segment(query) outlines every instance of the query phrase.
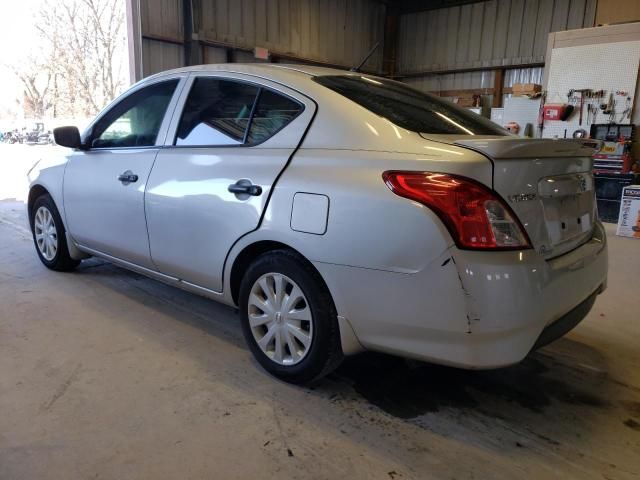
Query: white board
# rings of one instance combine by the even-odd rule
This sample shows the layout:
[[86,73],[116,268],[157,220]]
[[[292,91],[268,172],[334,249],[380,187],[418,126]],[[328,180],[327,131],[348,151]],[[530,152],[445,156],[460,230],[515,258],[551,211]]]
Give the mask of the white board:
[[[640,41],[629,41],[560,48],[552,49],[547,86],[546,104],[568,103],[568,91],[577,89],[606,90],[606,95],[601,103],[607,102],[609,93],[619,91],[626,91],[631,98],[631,106],[633,107],[640,60]],[[590,125],[587,121],[587,102],[585,98],[582,126],[579,125],[579,103],[574,105],[576,109],[568,121],[545,121],[543,138],[563,137],[565,129],[569,138],[575,130],[582,128],[589,132]],[[617,102],[615,123],[630,123],[630,116],[620,116],[626,107],[626,97],[613,95]],[[609,118],[599,110],[595,123],[608,123]],[[593,99],[593,104],[601,102]]]
[[532,124],[531,136],[535,139],[538,135],[537,126],[537,122],[540,106],[540,98],[530,99],[526,97],[511,97],[505,99],[504,103],[503,122],[503,126],[510,122],[515,122],[519,124],[520,128],[518,135],[524,138],[527,123]]

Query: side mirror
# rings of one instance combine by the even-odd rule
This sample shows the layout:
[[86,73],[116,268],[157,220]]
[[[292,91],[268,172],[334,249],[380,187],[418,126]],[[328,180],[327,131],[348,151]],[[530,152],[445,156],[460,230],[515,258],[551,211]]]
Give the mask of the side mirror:
[[55,143],[61,146],[77,149],[83,148],[83,146],[78,128],[74,126],[67,126],[63,127],[55,128],[53,132]]

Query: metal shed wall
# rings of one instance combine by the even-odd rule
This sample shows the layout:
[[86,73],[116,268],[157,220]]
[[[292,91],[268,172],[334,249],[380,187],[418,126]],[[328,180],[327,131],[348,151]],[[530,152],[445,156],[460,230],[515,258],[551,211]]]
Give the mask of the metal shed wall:
[[[192,0],[195,32],[200,43],[200,57],[205,63],[224,62],[228,59],[238,62],[256,61],[251,53],[255,46],[268,48],[276,61],[306,62],[331,64],[347,68],[359,64],[376,42],[380,42],[380,47],[365,65],[368,70],[379,71],[381,67],[385,12],[385,6],[377,0]],[[184,53],[183,0],[140,0],[140,22],[142,42],[142,72],[144,76],[166,69],[184,65]],[[229,58],[226,54],[227,50],[233,51]]]
[[143,76],[148,76],[154,73],[184,66],[184,51],[183,46],[164,42],[147,39],[143,39],[142,46],[143,70]]
[[[467,5],[402,15],[400,19],[398,50],[398,75],[411,75],[401,80],[425,91],[475,90],[487,90],[488,101],[493,102],[492,94],[497,69],[504,67],[503,86],[508,92],[514,83],[542,83],[548,34],[552,32],[594,26],[597,0],[491,0]],[[477,71],[464,71],[438,74],[437,72],[461,70],[473,69]]]
[[408,74],[416,72],[543,63],[549,32],[593,26],[597,0],[492,0],[483,2],[442,9],[402,15],[400,21],[398,51],[398,74]]
[[[594,25],[597,0],[487,0],[451,7],[399,15],[395,74],[402,80],[420,89],[445,93],[457,90],[466,90],[487,95],[491,101],[496,81],[507,90],[503,93],[508,95],[510,86],[517,82],[541,83],[547,42],[549,32],[588,27]],[[269,48],[276,62],[331,64],[347,68],[359,63],[376,41],[383,42],[386,8],[385,3],[378,0],[190,0],[193,6],[194,31],[197,35],[199,62],[208,63],[257,61],[251,53],[255,46]],[[141,55],[142,75],[185,65],[183,8],[185,0],[127,0],[140,4]],[[366,71],[382,71],[382,45],[365,66]],[[495,70],[505,68],[502,73]]]
[[[274,53],[346,66],[352,66],[360,62],[377,41],[382,42],[385,8],[381,3],[370,0],[214,0],[202,2],[201,38],[206,41],[219,42],[249,49],[258,46],[267,48]],[[380,47],[368,64],[369,69],[379,70],[382,49]]]

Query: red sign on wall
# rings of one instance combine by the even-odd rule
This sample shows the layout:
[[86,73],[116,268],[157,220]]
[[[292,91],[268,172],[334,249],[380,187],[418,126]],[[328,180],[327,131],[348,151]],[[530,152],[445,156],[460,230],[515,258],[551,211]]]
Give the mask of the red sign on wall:
[[267,48],[259,47],[255,47],[254,50],[254,57],[258,59],[265,60],[269,60],[270,54],[268,49]]

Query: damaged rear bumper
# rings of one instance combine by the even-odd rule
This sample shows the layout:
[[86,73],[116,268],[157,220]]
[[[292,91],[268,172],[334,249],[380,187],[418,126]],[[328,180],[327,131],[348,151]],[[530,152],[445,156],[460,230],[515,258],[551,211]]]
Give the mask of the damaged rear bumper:
[[598,294],[606,289],[608,257],[604,227],[598,223],[590,240],[573,251],[552,260],[544,260],[535,251],[507,252],[495,255],[477,252],[458,252],[456,256],[461,282],[464,286],[466,307],[470,315],[470,325],[467,358],[455,364],[467,368],[495,368],[519,362],[532,350],[543,346],[566,334],[585,318],[591,309]]
[[588,313],[596,296],[606,287],[607,269],[607,253],[604,229],[598,224],[592,240],[571,252],[552,260],[545,260],[532,250],[497,252],[463,251],[451,246],[415,275],[320,263],[315,264],[329,286],[340,316],[348,323],[359,343],[363,348],[468,369],[488,369],[506,366],[519,362],[532,350],[566,333]]
[[594,305],[597,295],[602,292],[602,288],[592,294],[580,304],[559,319],[550,324],[545,327],[532,348],[534,350],[541,348],[549,344],[565,335],[579,324],[586,316]]

